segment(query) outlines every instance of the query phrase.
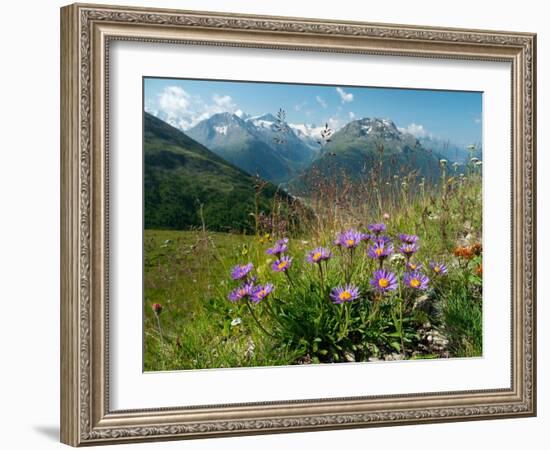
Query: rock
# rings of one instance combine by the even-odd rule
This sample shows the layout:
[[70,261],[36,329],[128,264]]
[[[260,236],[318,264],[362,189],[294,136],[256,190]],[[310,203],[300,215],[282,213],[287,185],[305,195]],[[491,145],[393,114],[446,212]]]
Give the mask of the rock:
[[356,361],[355,354],[351,352],[345,352],[344,355],[344,359],[348,362],[354,362]]
[[385,361],[393,361],[402,360],[404,359],[404,355],[397,353],[391,353],[393,354],[385,355],[384,357]]

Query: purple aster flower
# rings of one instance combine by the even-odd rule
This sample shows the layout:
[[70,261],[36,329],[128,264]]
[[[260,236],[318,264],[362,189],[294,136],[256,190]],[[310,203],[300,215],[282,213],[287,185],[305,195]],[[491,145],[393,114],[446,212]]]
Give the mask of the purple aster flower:
[[378,236],[372,235],[371,238],[372,242],[375,243],[380,243],[387,244],[391,242],[391,238],[388,236],[384,235],[380,235]]
[[231,272],[231,278],[234,280],[238,280],[246,277],[253,268],[253,264],[251,263],[247,263],[249,264],[238,265],[233,268]]
[[356,248],[364,238],[363,239],[364,234],[354,229],[349,229],[339,234],[333,244],[349,249]]
[[236,302],[242,299],[247,299],[251,297],[253,293],[255,288],[252,282],[247,282],[230,292],[228,299],[233,302]]
[[259,285],[253,288],[253,291],[251,297],[251,301],[256,304],[260,302],[265,298],[271,293],[275,290],[274,285],[270,283],[267,283],[263,285]]
[[374,259],[382,260],[388,257],[393,251],[393,245],[389,242],[385,242],[381,240],[376,240],[374,244],[370,246],[367,252],[368,256]]
[[422,265],[421,263],[414,262],[408,261],[406,264],[406,270],[409,271],[416,271],[421,269]]
[[419,238],[418,237],[417,235],[407,234],[399,234],[399,238],[403,243],[408,244],[415,244],[417,243]]
[[417,244],[413,243],[414,244],[404,244],[399,248],[400,252],[406,256],[408,258],[409,258],[415,253],[419,250],[419,246]]
[[279,255],[288,251],[288,244],[289,240],[288,238],[284,238],[279,240],[278,240],[273,247],[267,249],[265,253],[272,255]]
[[432,261],[429,265],[433,272],[437,275],[443,275],[447,274],[448,270],[445,264],[441,263],[437,263]]
[[330,251],[327,249],[323,247],[319,247],[309,252],[306,258],[307,261],[313,264],[317,263],[321,263],[323,261],[330,259],[332,255]]
[[372,240],[376,237],[370,234],[365,233],[361,233],[361,240],[367,242]]
[[405,272],[403,279],[405,285],[413,289],[424,290],[428,289],[429,278],[418,271],[411,272]]
[[371,286],[381,293],[383,293],[396,290],[398,286],[398,282],[395,273],[381,269],[377,270],[373,273],[373,277],[370,281]]
[[373,223],[375,224],[370,224],[367,226],[368,230],[378,236],[386,230],[386,225],[383,223]]
[[360,293],[359,292],[359,288],[350,284],[348,284],[342,287],[337,287],[333,288],[330,294],[331,299],[334,303],[339,304],[353,301],[359,298]]
[[291,265],[292,263],[292,257],[286,256],[281,256],[280,259],[276,260],[272,265],[272,269],[277,272],[286,272]]

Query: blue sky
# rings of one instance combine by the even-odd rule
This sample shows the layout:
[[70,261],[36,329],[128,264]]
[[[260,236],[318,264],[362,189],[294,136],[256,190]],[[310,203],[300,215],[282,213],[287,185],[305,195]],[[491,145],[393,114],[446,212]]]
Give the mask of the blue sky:
[[275,114],[281,107],[287,112],[287,122],[321,125],[327,122],[332,128],[337,129],[352,120],[367,117],[390,118],[400,127],[419,137],[428,135],[450,140],[459,145],[482,142],[482,93],[474,92],[358,87],[308,85],[199,80],[144,78],[144,104],[146,110],[184,130],[217,112],[243,112],[253,116],[270,112]]

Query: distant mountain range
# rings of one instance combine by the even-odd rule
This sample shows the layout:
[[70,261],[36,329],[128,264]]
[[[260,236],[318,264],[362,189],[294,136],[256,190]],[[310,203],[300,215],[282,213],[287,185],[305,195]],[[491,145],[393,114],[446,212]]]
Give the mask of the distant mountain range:
[[437,138],[417,138],[399,128],[390,119],[368,118],[353,120],[332,134],[330,140],[321,145],[320,133],[323,128],[310,125],[286,124],[270,113],[253,117],[241,112],[215,114],[185,132],[177,129],[148,113],[144,114],[144,128],[145,228],[188,228],[201,225],[200,208],[210,229],[222,231],[234,230],[249,231],[253,229],[253,218],[249,213],[255,209],[255,176],[268,181],[258,198],[260,210],[269,213],[276,192],[288,204],[295,201],[294,196],[306,196],[317,188],[319,182],[337,183],[341,180],[365,180],[374,174],[388,180],[413,173],[428,180],[436,180],[440,174],[440,158],[465,163],[472,156],[481,157],[481,150],[461,149]]
[[[145,228],[168,229],[185,229],[202,226],[201,209],[205,222],[210,230],[221,231],[252,231],[254,226],[254,219],[250,214],[255,208],[255,180],[250,174],[236,167],[177,129],[150,114],[144,113],[144,216]],[[283,200],[291,201],[289,196],[282,192],[274,184],[266,183],[258,197],[259,211],[271,212],[273,199],[276,193]]]
[[351,121],[334,133],[327,145],[321,145],[320,134],[324,127],[307,124],[285,123],[270,113],[253,117],[239,110],[236,114],[227,112],[215,114],[186,130],[185,134],[228,162],[248,173],[288,188],[300,186],[314,171],[330,177],[343,169],[351,179],[365,175],[382,158],[386,173],[403,174],[413,171],[427,178],[439,176],[439,159],[444,158],[451,162],[466,163],[471,156],[481,157],[480,149],[474,152],[433,136],[416,137],[397,127],[392,120],[377,118],[364,118]]
[[304,139],[300,138],[291,127],[286,127],[285,132],[278,132],[276,127],[277,119],[271,114],[252,117],[243,114],[239,115],[226,112],[212,115],[185,132],[191,137],[205,146],[221,157],[251,174],[259,176],[275,183],[280,183],[289,180],[310,163],[317,154],[311,143],[304,135]]
[[[334,133],[330,143],[322,148],[320,144],[320,134],[323,127],[307,124],[286,124],[285,132],[281,133],[277,117],[270,113],[254,117],[240,111],[236,113],[218,113],[202,121],[185,132],[190,136],[223,158],[251,174],[258,175],[276,184],[296,185],[295,181],[304,179],[312,169],[326,172],[325,167],[329,166],[338,170],[346,169],[353,177],[366,172],[370,164],[378,158],[376,149],[381,143],[385,147],[384,158],[400,171],[415,169],[424,176],[431,176],[438,173],[438,159],[444,158],[451,162],[466,163],[472,155],[469,151],[450,142],[433,136],[416,137],[398,128],[390,119],[366,118],[351,121]],[[481,157],[480,150],[474,156]]]

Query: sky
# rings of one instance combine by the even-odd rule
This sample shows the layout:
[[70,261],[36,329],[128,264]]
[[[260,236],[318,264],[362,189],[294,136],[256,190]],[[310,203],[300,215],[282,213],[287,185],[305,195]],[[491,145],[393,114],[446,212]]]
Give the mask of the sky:
[[288,123],[323,125],[327,123],[336,130],[350,121],[366,117],[390,118],[400,128],[418,137],[428,136],[448,140],[460,146],[482,142],[482,92],[446,91],[390,88],[356,87],[329,85],[314,85],[178,79],[144,78],[144,109],[185,131],[213,114],[223,112],[244,113],[255,116],[270,112],[275,115],[280,108],[286,111]]

